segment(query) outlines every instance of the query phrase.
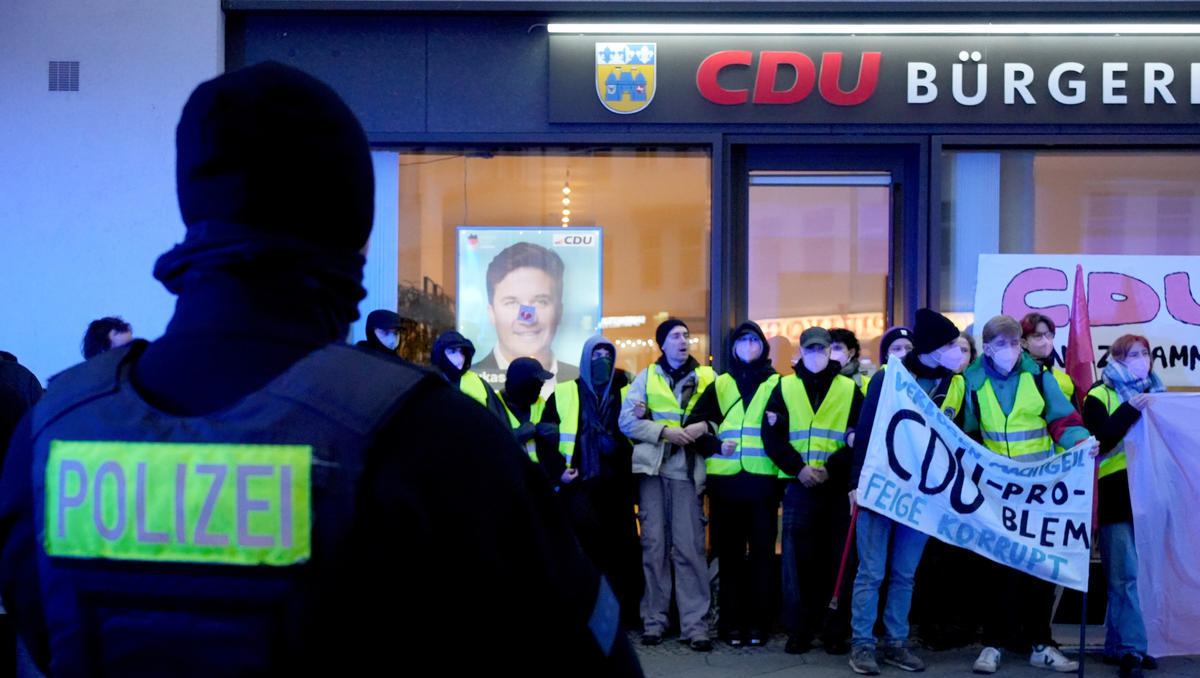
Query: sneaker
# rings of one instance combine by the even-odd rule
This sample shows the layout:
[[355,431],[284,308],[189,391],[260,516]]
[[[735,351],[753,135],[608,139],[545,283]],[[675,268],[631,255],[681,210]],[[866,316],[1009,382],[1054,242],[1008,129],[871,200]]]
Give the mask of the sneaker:
[[973,666],[973,672],[983,674],[991,674],[997,671],[999,662],[1001,657],[1001,651],[994,647],[984,647]]
[[1118,667],[1118,674],[1119,678],[1143,678],[1142,665],[1141,659],[1137,655],[1127,654],[1122,657],[1119,661]]
[[870,646],[862,645],[853,648],[849,659],[849,666],[856,673],[864,675],[877,675],[881,672],[875,658],[875,649]]
[[883,652],[883,662],[906,671],[915,672],[923,671],[925,668],[924,662],[918,657],[906,646],[885,646]]
[[1032,666],[1062,672],[1074,672],[1078,670],[1078,662],[1066,658],[1059,649],[1051,645],[1038,645],[1033,648],[1029,661]]
[[707,638],[697,638],[690,641],[689,645],[692,650],[699,652],[708,652],[713,650],[713,644],[711,640]]
[[656,646],[662,644],[662,636],[657,633],[646,632],[641,637],[641,644],[644,646]]

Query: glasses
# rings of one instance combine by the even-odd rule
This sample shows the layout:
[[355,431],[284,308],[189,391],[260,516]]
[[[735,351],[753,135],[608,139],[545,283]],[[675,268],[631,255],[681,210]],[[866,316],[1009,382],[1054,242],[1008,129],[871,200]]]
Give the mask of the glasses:
[[1027,338],[1032,339],[1038,339],[1053,340],[1054,336],[1055,336],[1053,332],[1044,332],[1042,333],[1034,332],[1027,335]]

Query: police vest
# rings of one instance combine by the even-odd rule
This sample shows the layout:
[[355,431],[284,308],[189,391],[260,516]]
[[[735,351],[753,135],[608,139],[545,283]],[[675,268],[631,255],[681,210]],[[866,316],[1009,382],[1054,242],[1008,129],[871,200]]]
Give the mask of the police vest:
[[95,358],[60,375],[33,414],[33,525],[44,526],[37,553],[38,576],[50,639],[52,675],[139,675],[171,656],[202,675],[273,672],[283,667],[302,674],[325,632],[312,622],[317,594],[312,580],[344,552],[346,536],[352,533],[366,453],[381,428],[425,374],[401,363],[336,344],[304,357],[264,387],[221,411],[200,417],[171,416],[147,404],[129,384],[132,359],[147,345],[142,340]]
[[646,389],[646,406],[652,420],[668,426],[679,427],[691,412],[702,394],[716,379],[713,367],[699,366],[694,370],[696,377],[696,387],[686,406],[680,406],[674,392],[668,383],[660,365],[654,364],[647,368]]
[[[803,382],[796,374],[781,378],[779,385],[789,415],[789,444],[800,455],[808,466],[823,467],[833,453],[843,447],[856,385],[853,380],[839,374],[834,378],[818,410],[814,413]],[[795,478],[779,469],[778,476],[782,478]]]
[[1021,371],[1012,410],[1006,417],[992,387],[990,378],[986,379],[982,387],[976,392],[980,418],[980,429],[985,446],[991,450],[1027,462],[1041,461],[1054,454],[1054,444],[1042,415],[1045,409],[1045,400],[1033,380],[1042,376]]
[[[1099,457],[1098,477],[1103,477],[1127,469],[1126,458],[1124,452],[1124,444],[1123,439],[1110,450]],[[1094,386],[1087,395],[1104,403],[1110,417],[1122,403],[1117,392],[1102,382]]]
[[466,371],[461,377],[459,383],[459,390],[487,408],[488,390],[484,382],[480,376],[474,372]]
[[[545,407],[545,400],[539,396],[530,409],[530,423],[535,424],[539,424]],[[521,422],[517,418],[507,404],[503,394],[497,394],[500,401],[504,407],[507,414],[510,426],[514,432],[521,426]],[[536,449],[536,440],[531,438],[524,443],[524,448],[530,459],[536,463],[538,460]]]
[[719,476],[733,475],[743,471],[755,474],[774,476],[778,475],[779,470],[766,454],[762,439],[761,428],[766,406],[771,393],[779,382],[779,374],[773,374],[758,387],[748,407],[744,406],[735,380],[730,374],[722,374],[715,381],[718,405],[724,415],[718,430],[718,438],[723,443],[728,440],[737,441],[738,447],[730,454],[719,453],[706,458],[706,470],[708,474]]

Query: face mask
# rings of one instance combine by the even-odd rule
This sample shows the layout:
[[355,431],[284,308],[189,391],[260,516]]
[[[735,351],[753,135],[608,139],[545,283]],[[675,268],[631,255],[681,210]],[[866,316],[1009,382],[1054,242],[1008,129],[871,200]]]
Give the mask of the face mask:
[[399,341],[399,334],[392,332],[382,332],[376,329],[376,337],[380,342],[383,345],[390,350],[394,351],[398,345]]
[[829,362],[829,357],[822,352],[813,353],[805,352],[802,358],[803,364],[808,371],[815,374],[824,370],[827,366]]
[[848,363],[848,356],[846,351],[842,350],[832,350],[829,357],[830,359],[839,363],[844,366]]
[[964,358],[962,351],[956,344],[949,347],[942,349],[937,360],[940,365],[950,371],[957,371],[961,365]]
[[448,361],[456,367],[454,368],[461,370],[465,363],[465,354],[459,349],[447,349],[445,354]]
[[591,382],[593,386],[599,387],[608,383],[611,377],[614,363],[612,358],[608,357],[598,357],[591,360],[590,370]]
[[992,351],[991,356],[994,365],[1000,370],[1006,374],[1012,371],[1018,360],[1020,352],[1020,349],[1013,347],[1006,348]]
[[1125,363],[1131,374],[1139,380],[1143,380],[1147,378],[1150,372],[1151,365],[1149,359],[1145,357],[1138,357]]
[[749,363],[754,362],[762,353],[762,343],[754,339],[739,339],[735,344],[735,353],[742,362]]

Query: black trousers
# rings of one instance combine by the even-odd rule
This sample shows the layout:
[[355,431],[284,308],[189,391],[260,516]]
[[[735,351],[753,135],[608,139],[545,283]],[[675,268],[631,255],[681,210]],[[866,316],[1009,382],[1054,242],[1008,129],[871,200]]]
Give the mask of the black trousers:
[[775,548],[778,505],[773,492],[766,496],[755,498],[724,497],[710,494],[710,526],[713,551],[719,559],[720,572],[718,632],[722,637],[751,632],[769,633],[771,625],[772,562]]
[[783,621],[790,634],[805,641],[819,634],[825,644],[843,642],[849,637],[851,604],[854,574],[857,570],[857,550],[851,546],[842,580],[837,611],[828,610],[849,528],[849,506],[847,494],[842,485],[828,482],[810,489],[795,480],[787,485],[783,501]]
[[1016,652],[1031,652],[1034,645],[1052,644],[1051,618],[1053,609],[1055,584],[976,556],[980,560],[984,561],[982,582],[986,597],[981,641],[984,646],[1003,648]]
[[564,506],[582,549],[608,580],[621,606],[622,618],[628,628],[637,628],[639,622],[639,605],[643,592],[640,544],[637,535],[636,519],[631,500],[630,479],[618,477],[604,477],[583,481],[577,480],[564,487],[560,493]]

